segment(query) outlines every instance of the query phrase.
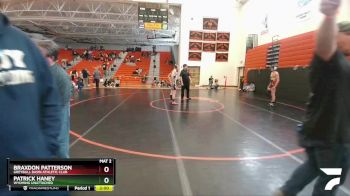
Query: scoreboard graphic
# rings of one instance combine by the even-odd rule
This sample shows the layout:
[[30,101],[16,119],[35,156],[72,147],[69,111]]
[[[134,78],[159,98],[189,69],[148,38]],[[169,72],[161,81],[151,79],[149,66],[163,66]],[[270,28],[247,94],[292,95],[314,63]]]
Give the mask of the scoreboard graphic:
[[[150,30],[167,30],[168,28],[168,9],[166,8],[160,8],[157,4],[153,6],[147,7],[150,5],[146,6],[140,4],[138,10],[138,14],[139,28],[142,28]],[[153,7],[155,8],[150,8]]]
[[116,160],[112,158],[101,158],[97,159],[64,159],[42,160],[17,160],[7,159],[8,173],[7,183],[10,191],[113,191],[116,179],[115,178],[115,168]]

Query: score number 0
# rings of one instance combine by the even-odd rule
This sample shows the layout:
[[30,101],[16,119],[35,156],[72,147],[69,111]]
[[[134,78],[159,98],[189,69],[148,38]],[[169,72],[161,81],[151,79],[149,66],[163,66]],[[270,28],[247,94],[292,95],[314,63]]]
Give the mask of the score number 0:
[[[105,166],[103,170],[105,173],[108,173],[110,170],[108,166]],[[107,177],[104,178],[104,183],[107,184],[109,183],[109,178]]]

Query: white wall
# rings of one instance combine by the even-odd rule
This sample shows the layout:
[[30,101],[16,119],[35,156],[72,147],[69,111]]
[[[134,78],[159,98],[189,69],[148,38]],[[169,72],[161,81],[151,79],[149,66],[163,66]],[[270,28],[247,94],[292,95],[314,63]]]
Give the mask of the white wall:
[[[245,38],[241,31],[240,14],[234,0],[218,0],[214,1],[194,0],[182,0],[181,17],[180,51],[179,56],[180,65],[187,64],[190,66],[201,66],[200,81],[200,85],[208,85],[208,79],[212,74],[214,78],[219,79],[219,84],[224,84],[224,76],[227,76],[227,85],[233,85],[237,86],[237,67],[241,65],[240,61],[244,61],[245,57]],[[230,32],[229,62],[215,62],[215,53],[210,53],[202,52],[202,61],[188,61],[189,45],[189,34],[190,30],[203,30],[203,17],[219,18],[218,31],[225,32]],[[181,0],[177,0],[178,3]]]
[[[319,10],[320,0],[249,0],[247,4],[242,8],[242,12],[245,35],[250,34],[258,34],[259,39],[258,41],[258,45],[262,45],[271,42],[272,36],[279,35],[279,39],[281,39],[315,30],[318,28],[323,17]],[[350,0],[343,0],[338,17],[338,21],[350,20]],[[268,18],[268,32],[264,34],[261,34],[264,30],[263,22],[267,14]],[[296,16],[305,12],[309,12],[306,18],[302,20],[297,18]],[[304,6],[298,6],[298,2],[309,2]]]

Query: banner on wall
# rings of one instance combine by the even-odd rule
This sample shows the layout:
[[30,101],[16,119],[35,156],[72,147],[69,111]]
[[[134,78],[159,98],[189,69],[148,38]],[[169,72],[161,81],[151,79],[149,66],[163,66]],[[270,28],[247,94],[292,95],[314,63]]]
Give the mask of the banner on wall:
[[216,53],[216,62],[228,62],[228,53]]
[[199,31],[190,31],[190,40],[202,40],[203,38],[203,32]]
[[214,43],[203,43],[203,51],[206,52],[215,52],[215,50],[216,44]]
[[217,43],[216,47],[216,51],[223,52],[228,52],[229,50],[229,43]]
[[296,3],[296,13],[297,13],[295,17],[296,17],[297,22],[303,22],[308,20],[312,18],[313,4],[316,2],[312,0],[297,0]]
[[218,28],[218,18],[203,18],[203,29],[208,30],[217,30]]
[[192,51],[202,51],[202,42],[189,42],[189,50]]
[[216,33],[210,33],[204,32],[203,40],[206,41],[216,41]]
[[222,32],[218,32],[217,35],[217,41],[225,42],[229,42],[230,38],[230,33]]
[[265,14],[261,24],[262,24],[262,29],[260,34],[263,35],[267,34],[269,31],[269,18],[268,14]]
[[201,57],[202,53],[200,52],[189,52],[189,56],[188,60],[191,61],[201,61]]

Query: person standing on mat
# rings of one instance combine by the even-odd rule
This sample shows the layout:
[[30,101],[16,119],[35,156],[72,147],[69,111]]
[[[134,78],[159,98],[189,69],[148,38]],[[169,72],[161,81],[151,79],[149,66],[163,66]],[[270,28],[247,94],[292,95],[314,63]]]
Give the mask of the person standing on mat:
[[57,44],[53,41],[41,36],[36,35],[32,35],[32,39],[37,45],[40,49],[44,57],[46,57],[49,67],[51,73],[53,77],[59,91],[60,97],[60,104],[61,116],[60,114],[61,122],[61,129],[57,139],[59,146],[57,157],[62,158],[69,158],[69,142],[70,120],[70,100],[73,89],[73,87],[69,77],[65,70],[58,63],[58,58],[59,48]]
[[190,73],[189,73],[187,64],[185,64],[183,65],[183,69],[180,73],[181,87],[181,101],[183,101],[184,97],[184,92],[186,89],[187,100],[191,100],[190,95],[189,97],[190,91],[190,86],[191,80]]
[[171,89],[170,96],[171,104],[173,105],[177,105],[177,103],[175,102],[177,83],[178,78],[179,74],[178,73],[179,69],[177,65],[174,65],[174,67],[170,74],[168,76],[169,81],[171,85]]
[[93,74],[95,85],[96,83],[96,88],[99,88],[100,78],[101,80],[101,74],[98,69],[99,68],[96,68]]
[[83,81],[85,89],[86,88],[88,88],[88,79],[89,75],[87,70],[84,68],[82,71]]
[[[350,158],[349,148],[350,142],[350,64],[345,55],[350,55],[350,22],[344,22],[336,24],[336,14],[341,2],[338,0],[322,0],[320,10],[325,16],[321,25],[318,31],[316,47],[316,52],[310,65],[310,80],[311,94],[306,114],[306,119],[303,124],[299,126],[298,134],[300,145],[306,149],[307,160],[296,169],[288,181],[277,191],[275,195],[295,195],[302,190],[305,186],[318,177],[313,190],[313,196],[335,195],[340,185],[344,183],[349,168]],[[341,169],[341,174],[334,176],[325,174],[320,168],[337,168]],[[325,190],[326,185],[335,178],[340,178],[339,183],[332,187],[332,190]]]
[[270,82],[268,86],[267,90],[270,91],[271,95],[271,103],[270,101],[269,106],[274,106],[276,101],[276,90],[278,85],[280,81],[280,77],[278,72],[277,71],[277,67],[275,66],[273,66],[271,67]]

